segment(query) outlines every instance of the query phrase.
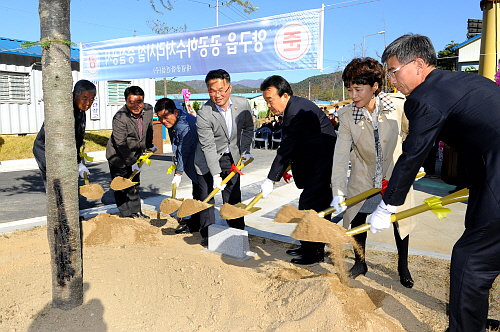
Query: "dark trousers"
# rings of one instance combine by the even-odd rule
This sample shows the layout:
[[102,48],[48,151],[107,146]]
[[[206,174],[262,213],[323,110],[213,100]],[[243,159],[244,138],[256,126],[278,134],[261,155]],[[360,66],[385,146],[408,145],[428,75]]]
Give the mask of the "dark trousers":
[[500,218],[474,229],[466,229],[461,237],[454,246],[452,254],[450,272],[449,330],[451,332],[485,332],[488,313],[488,306],[489,292],[495,279],[500,274]]
[[[186,220],[186,224],[192,232],[193,231],[199,231],[200,227],[200,213],[196,213],[196,214],[191,215],[189,219]],[[192,182],[192,195],[193,199],[194,199],[202,201],[206,196],[201,198],[200,193],[200,187],[198,183],[196,183]]]
[[[398,273],[405,273],[408,268],[408,258],[409,238],[409,234],[403,239],[401,239],[396,223],[393,223],[394,236],[397,249],[398,253]],[[356,241],[361,247],[362,253],[355,252],[355,256],[357,261],[365,262],[364,254],[366,245],[367,233],[368,232],[364,232],[353,236]],[[368,215],[367,213],[359,213],[351,220],[351,228],[354,228],[360,226],[365,223]]]
[[[319,212],[329,207],[333,197],[331,188],[330,187],[330,179],[324,181],[320,181],[317,185],[303,189],[299,199],[299,210],[309,210],[311,209]],[[319,242],[300,241],[302,250],[302,257],[315,259],[319,256],[324,257],[324,251],[325,243]],[[324,219],[331,220],[331,215],[327,215]]]
[[[224,203],[233,204],[231,205],[241,202],[240,178],[240,174],[235,174],[227,184],[225,188],[222,192],[222,198]],[[214,211],[215,209],[213,206],[200,212],[199,211],[200,219],[200,233],[202,237],[208,237],[208,227],[215,223],[215,215]],[[198,175],[199,188],[200,192],[200,196],[203,200],[213,191],[213,176],[209,173],[202,175]],[[230,173],[231,165],[234,163],[230,154],[224,154],[219,161],[222,173],[220,174],[223,179]],[[245,225],[243,217],[226,221],[230,227],[244,230]],[[213,197],[208,203],[213,205],[215,201]]]
[[[132,180],[134,182],[138,182],[138,184],[128,188],[122,190],[114,191],[114,195],[116,204],[119,210],[122,217],[129,217],[134,213],[141,212],[141,206],[139,190],[138,188],[140,180],[140,173],[137,173]],[[113,179],[119,176],[125,178],[129,178],[132,173],[132,168],[128,167],[120,168],[108,163],[110,171],[111,178]]]

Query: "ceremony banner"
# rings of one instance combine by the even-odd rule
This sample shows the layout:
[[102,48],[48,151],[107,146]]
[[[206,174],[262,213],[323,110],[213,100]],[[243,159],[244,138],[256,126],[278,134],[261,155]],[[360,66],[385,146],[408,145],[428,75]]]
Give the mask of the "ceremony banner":
[[125,38],[105,41],[82,43],[80,59],[84,78],[91,80],[103,80],[205,75],[212,69],[222,68],[232,74],[238,73],[305,69],[322,69],[323,10],[319,9],[285,14],[190,32]]

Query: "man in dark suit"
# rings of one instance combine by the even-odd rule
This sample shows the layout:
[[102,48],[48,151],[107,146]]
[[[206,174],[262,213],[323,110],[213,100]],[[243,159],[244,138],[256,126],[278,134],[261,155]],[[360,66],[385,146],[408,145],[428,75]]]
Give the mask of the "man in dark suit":
[[[251,158],[250,150],[253,138],[253,125],[251,109],[249,103],[246,98],[231,95],[230,75],[223,69],[209,71],[205,79],[205,82],[211,99],[198,111],[196,124],[199,141],[195,155],[195,168],[197,173],[200,190],[200,197],[207,197],[212,190],[217,187],[222,190],[222,196],[224,203],[235,204],[241,202],[240,177],[238,173],[225,185],[221,185],[222,180],[229,174],[232,164],[236,164],[242,155],[245,161]],[[200,212],[200,231],[202,238],[202,245],[208,245],[208,226],[215,223],[214,206]],[[245,229],[244,217],[227,221],[229,226],[240,229]],[[214,198],[208,202],[213,205]]]
[[112,126],[113,132],[107,144],[106,153],[112,179],[118,176],[125,178],[130,177],[135,169],[138,172],[131,181],[139,183],[131,187],[121,190],[114,191],[115,201],[122,217],[141,218],[149,219],[149,217],[143,214],[141,210],[141,205],[139,192],[138,188],[140,180],[140,168],[137,161],[142,154],[150,151],[154,153],[157,149],[153,144],[153,131],[152,127],[153,109],[151,105],[144,103],[144,92],[139,86],[129,86],[124,92],[126,103],[113,117]]
[[403,144],[403,153],[397,161],[383,199],[369,221],[373,233],[389,227],[391,214],[396,206],[401,205],[419,169],[439,134],[442,140],[466,156],[470,191],[468,206],[465,218],[465,231],[453,248],[450,273],[449,331],[476,332],[485,331],[487,323],[489,290],[500,271],[500,89],[492,80],[473,74],[436,70],[436,53],[429,38],[419,35],[404,35],[389,45],[383,53],[382,59],[387,65],[391,83],[404,94],[408,94],[404,109],[410,125],[410,133]]
[[[91,82],[87,80],[79,80],[75,85],[73,91],[73,112],[75,120],[75,136],[76,150],[77,154],[75,159],[78,163],[78,171],[81,178],[85,177],[83,172],[90,173],[86,166],[84,165],[80,156],[80,150],[84,143],[84,139],[86,124],[86,112],[93,104],[96,93],[96,86]],[[33,153],[40,170],[45,187],[46,185],[46,166],[45,143],[45,132],[44,123],[42,126],[34,142],[33,149]]]
[[[333,157],[336,140],[336,134],[329,120],[321,109],[310,101],[304,98],[293,96],[293,92],[288,82],[281,76],[274,75],[265,79],[260,87],[270,110],[276,115],[283,115],[282,140],[268,175],[261,187],[264,198],[273,191],[273,182],[278,182],[290,163],[296,185],[299,189],[303,189],[299,199],[299,210],[312,209],[319,212],[329,207],[332,199],[332,192],[330,185]],[[324,260],[324,243],[301,241],[301,248],[287,250],[288,255],[299,256],[290,261],[297,264],[313,264]]]

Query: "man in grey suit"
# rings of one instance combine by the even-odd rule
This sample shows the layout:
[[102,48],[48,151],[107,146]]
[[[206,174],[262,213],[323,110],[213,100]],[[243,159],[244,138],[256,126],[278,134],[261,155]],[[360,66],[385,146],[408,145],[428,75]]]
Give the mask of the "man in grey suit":
[[[198,112],[196,124],[199,141],[195,155],[195,167],[200,188],[200,197],[207,197],[214,187],[222,190],[222,196],[224,203],[235,204],[241,201],[240,178],[238,173],[225,185],[221,185],[222,180],[229,174],[232,164],[236,164],[241,156],[247,160],[251,158],[250,150],[253,137],[253,125],[251,109],[248,100],[242,97],[230,96],[232,87],[230,83],[230,75],[223,69],[209,71],[205,79],[210,99]],[[201,245],[208,246],[208,226],[215,223],[214,206],[200,212],[200,231],[202,238]],[[240,229],[245,229],[244,217],[227,221],[229,226]],[[208,202],[213,205],[214,198]]]
[[141,169],[138,165],[137,160],[143,153],[150,151],[154,153],[157,149],[153,144],[153,131],[152,127],[153,109],[151,105],[144,103],[144,91],[139,86],[129,86],[124,92],[126,103],[113,117],[112,126],[113,132],[107,144],[106,153],[112,179],[118,176],[125,178],[130,177],[135,169],[139,171],[132,180],[138,184],[123,190],[114,191],[115,201],[122,217],[139,218],[149,219],[149,217],[143,214],[141,210],[141,205],[138,187],[140,178],[139,173]]

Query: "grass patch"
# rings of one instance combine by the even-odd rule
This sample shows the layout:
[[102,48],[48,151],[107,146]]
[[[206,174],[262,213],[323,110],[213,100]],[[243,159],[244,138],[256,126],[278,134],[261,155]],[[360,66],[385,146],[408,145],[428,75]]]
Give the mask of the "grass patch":
[[[0,161],[33,158],[32,148],[36,135],[30,135],[8,135],[0,136]],[[107,142],[111,134],[112,130],[99,130],[97,131],[89,131],[85,133],[86,148],[85,149],[86,152],[101,151],[105,150]]]

